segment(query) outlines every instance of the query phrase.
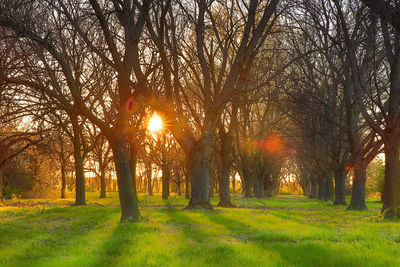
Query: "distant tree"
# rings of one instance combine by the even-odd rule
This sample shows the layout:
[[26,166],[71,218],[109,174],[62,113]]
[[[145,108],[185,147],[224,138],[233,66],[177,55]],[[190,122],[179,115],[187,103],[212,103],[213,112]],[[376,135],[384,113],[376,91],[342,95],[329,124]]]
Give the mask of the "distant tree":
[[399,32],[400,32],[400,6],[398,2],[390,0],[361,0],[362,2],[368,6],[371,10],[375,12],[384,20],[390,24]]

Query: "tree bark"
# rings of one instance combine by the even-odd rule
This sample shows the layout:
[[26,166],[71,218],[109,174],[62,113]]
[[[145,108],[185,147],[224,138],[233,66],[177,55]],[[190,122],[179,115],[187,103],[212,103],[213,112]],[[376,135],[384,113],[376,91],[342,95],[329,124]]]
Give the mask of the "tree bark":
[[78,121],[78,117],[75,113],[70,113],[70,117],[73,130],[73,136],[72,140],[73,144],[73,153],[75,168],[76,179],[75,182],[75,193],[76,191],[75,205],[86,205],[85,196],[85,188],[84,167],[83,169],[84,159],[82,154],[81,141],[81,130]]
[[86,204],[85,197],[85,186],[84,169],[83,165],[84,161],[80,150],[80,141],[78,141],[74,140],[74,153],[75,171],[76,178],[75,185],[76,196],[75,201],[75,205],[84,205]]
[[152,167],[150,162],[146,163],[146,171],[148,187],[148,194],[151,196],[153,196],[152,183]]
[[209,190],[209,198],[214,197],[214,190],[215,176],[216,174],[212,170],[210,166],[210,175]]
[[263,198],[264,196],[264,188],[265,178],[263,176],[259,176],[261,177],[258,177],[257,182],[257,192],[256,197],[259,198]]
[[219,183],[220,181],[219,196],[220,200],[218,206],[223,207],[234,207],[231,201],[230,192],[230,179],[232,159],[231,150],[231,145],[234,139],[225,134],[221,139],[220,164],[220,172]]
[[62,161],[61,164],[61,199],[67,198],[66,197],[66,168],[65,164],[66,165],[65,161]]
[[400,217],[400,134],[395,135],[387,136],[384,148],[385,158],[385,183],[383,195],[383,206],[382,211],[387,219],[395,216]]
[[325,189],[324,200],[326,201],[330,201],[332,200],[333,184],[333,178],[331,174],[332,173],[327,173],[325,177],[325,182],[326,184]]
[[317,198],[320,200],[325,200],[326,188],[326,184],[325,177],[321,176],[318,179],[318,189],[317,194],[318,194]]
[[210,171],[210,163],[211,141],[212,137],[209,135],[207,135],[202,137],[197,141],[192,150],[189,156],[190,167],[191,177],[191,187],[192,191],[191,198],[189,204],[187,208],[198,208],[213,209],[209,199],[209,193]]
[[186,174],[185,181],[185,198],[188,199],[190,198],[190,188],[189,190],[190,186],[189,178]]
[[162,168],[162,199],[168,199],[168,198],[170,194],[169,186],[170,184],[170,171],[169,167],[164,164],[164,166]]
[[115,166],[117,177],[118,190],[119,194],[121,208],[122,212],[121,221],[138,221],[140,217],[140,213],[138,205],[136,193],[136,189],[133,185],[128,151],[127,146],[126,135],[122,134],[115,133],[110,143],[113,151]]
[[234,175],[232,178],[232,191],[234,195],[236,192],[236,180]]
[[219,195],[220,200],[218,206],[223,207],[233,207],[233,205],[231,201],[230,192],[230,165],[226,166],[225,164],[225,166],[221,166],[220,186]]
[[177,186],[178,196],[181,196],[181,176],[179,172],[180,171],[174,171],[177,173],[175,174],[177,177]]
[[365,192],[366,172],[366,168],[365,164],[356,164],[354,168],[354,176],[352,188],[352,196],[350,206],[346,209],[349,210],[366,210],[367,208],[365,202]]
[[[138,203],[137,192],[137,184],[136,180],[137,180],[136,174],[137,160],[137,151],[135,145],[136,144],[130,144],[130,148],[129,161],[130,170],[132,182],[133,191],[137,201]],[[139,189],[140,191],[140,188]]]
[[252,185],[250,181],[250,179],[246,179],[248,180],[243,180],[244,184],[243,182],[243,195],[245,198],[249,198],[252,197]]
[[347,205],[347,203],[345,197],[345,184],[346,180],[347,172],[344,168],[340,167],[336,169],[334,173],[335,187],[335,196],[334,205]]
[[318,184],[316,180],[314,178],[311,182],[311,198],[315,198],[314,199],[318,197]]
[[100,198],[106,198],[106,183],[105,172],[104,168],[101,168],[100,173]]

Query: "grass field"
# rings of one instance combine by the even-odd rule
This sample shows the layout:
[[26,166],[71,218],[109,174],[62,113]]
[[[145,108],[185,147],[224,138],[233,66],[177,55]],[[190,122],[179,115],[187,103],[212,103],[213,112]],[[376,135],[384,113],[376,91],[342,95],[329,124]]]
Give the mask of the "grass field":
[[[145,219],[139,223],[119,223],[120,212],[117,196],[112,194],[108,199],[99,200],[96,195],[88,193],[88,206],[82,207],[71,206],[73,199],[59,200],[26,200],[10,201],[6,207],[0,207],[0,266],[166,266],[344,266],[400,266],[400,221],[383,221],[378,215],[381,204],[368,201],[368,211],[358,212],[347,212],[343,206],[337,207],[329,203],[311,200],[298,196],[283,196],[260,200],[255,199],[247,200],[239,198],[234,199],[238,208],[227,209],[217,208],[213,211],[202,211],[182,210],[188,200],[178,197],[173,197],[168,201],[162,201],[160,196],[148,197],[140,195],[141,212]],[[211,203],[216,204],[218,199],[213,199]]]

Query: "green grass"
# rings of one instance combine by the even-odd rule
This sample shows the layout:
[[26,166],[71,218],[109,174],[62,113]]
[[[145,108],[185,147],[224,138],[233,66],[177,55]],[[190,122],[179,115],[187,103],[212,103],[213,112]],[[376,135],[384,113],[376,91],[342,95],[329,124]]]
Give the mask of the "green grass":
[[[400,266],[400,221],[383,221],[378,215],[381,204],[371,201],[367,203],[369,210],[361,212],[347,212],[343,206],[337,207],[329,203],[308,199],[298,196],[285,196],[266,199],[261,201],[256,199],[246,200],[237,197],[233,201],[242,208],[227,209],[215,208],[215,212],[182,210],[187,201],[180,197],[173,197],[167,202],[161,200],[160,196],[148,197],[144,195],[140,196],[141,211],[146,220],[139,223],[119,223],[120,211],[116,194],[104,200],[97,199],[97,194],[89,193],[87,207],[72,207],[73,199],[61,200],[28,200],[10,201],[8,207],[0,207],[0,266],[179,266]],[[37,202],[52,202],[44,205],[34,206]],[[219,199],[213,198],[211,203],[216,204]]]

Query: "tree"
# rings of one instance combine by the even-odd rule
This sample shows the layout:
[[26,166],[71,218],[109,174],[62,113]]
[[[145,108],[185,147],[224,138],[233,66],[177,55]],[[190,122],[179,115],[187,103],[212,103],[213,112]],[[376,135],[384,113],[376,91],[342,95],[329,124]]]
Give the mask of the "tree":
[[400,8],[399,4],[394,1],[388,0],[360,0],[365,4],[369,7],[369,8],[375,12],[384,20],[389,23],[399,32],[400,32]]

